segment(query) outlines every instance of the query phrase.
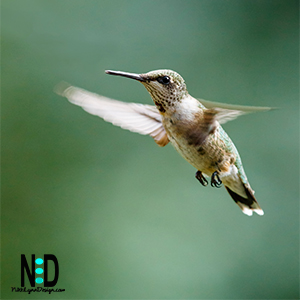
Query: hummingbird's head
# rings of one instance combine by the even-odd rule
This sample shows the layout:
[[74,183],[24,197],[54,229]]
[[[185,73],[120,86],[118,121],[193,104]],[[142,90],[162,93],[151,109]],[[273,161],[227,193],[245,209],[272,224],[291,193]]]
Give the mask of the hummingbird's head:
[[158,109],[163,113],[169,108],[177,104],[175,102],[179,102],[188,94],[184,80],[179,74],[171,70],[157,70],[142,74],[137,74],[118,71],[113,71],[107,70],[106,73],[108,74],[122,76],[134,79],[139,81],[146,87]]

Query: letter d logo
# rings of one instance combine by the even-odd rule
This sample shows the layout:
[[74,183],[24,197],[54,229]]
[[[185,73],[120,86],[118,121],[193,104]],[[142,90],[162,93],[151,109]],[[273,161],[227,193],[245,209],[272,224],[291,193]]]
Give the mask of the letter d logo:
[[[45,254],[44,257],[44,267],[45,271],[44,276],[44,287],[52,287],[56,285],[58,280],[59,274],[59,267],[57,259],[55,255],[51,254]],[[48,280],[48,261],[51,260],[54,262],[55,272],[54,279],[51,281]]]

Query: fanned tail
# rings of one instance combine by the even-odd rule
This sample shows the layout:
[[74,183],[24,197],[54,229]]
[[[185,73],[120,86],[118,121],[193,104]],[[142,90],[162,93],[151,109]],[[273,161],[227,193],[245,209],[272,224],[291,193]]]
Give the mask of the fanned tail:
[[253,211],[259,215],[264,215],[264,213],[254,196],[252,191],[243,184],[245,189],[245,191],[247,198],[245,198],[234,192],[228,187],[226,185],[225,187],[230,195],[237,204],[242,210],[244,214],[251,216],[252,216],[253,212]]

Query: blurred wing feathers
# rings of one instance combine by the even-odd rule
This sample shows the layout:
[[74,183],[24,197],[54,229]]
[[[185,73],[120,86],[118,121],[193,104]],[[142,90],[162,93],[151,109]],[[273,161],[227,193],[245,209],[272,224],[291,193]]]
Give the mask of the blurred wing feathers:
[[250,113],[267,111],[275,109],[276,108],[267,107],[247,106],[237,105],[227,104],[200,99],[199,101],[208,109],[212,109],[215,113],[215,119],[221,124],[223,124],[238,117],[239,116]]
[[135,103],[128,103],[115,100],[72,86],[62,83],[55,89],[56,93],[67,98],[72,103],[81,107],[89,113],[103,118],[104,120],[122,128],[145,135],[149,135],[154,138],[155,142],[160,146],[164,146],[168,144],[169,140],[162,124],[161,115],[155,106],[146,105]]
[[212,109],[209,109],[215,112],[215,120],[219,122],[221,124],[223,124],[229,121],[233,120],[238,117],[242,115],[249,113],[247,112],[246,112],[238,110],[234,110],[219,108],[216,107]]

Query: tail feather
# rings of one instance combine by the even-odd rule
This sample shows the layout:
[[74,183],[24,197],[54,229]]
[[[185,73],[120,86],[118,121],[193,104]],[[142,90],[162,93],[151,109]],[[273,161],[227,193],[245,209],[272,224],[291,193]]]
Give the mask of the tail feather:
[[257,213],[259,215],[263,215],[264,213],[254,196],[252,191],[244,185],[245,191],[247,198],[245,198],[234,192],[228,187],[226,185],[225,187],[230,195],[237,204],[242,210],[244,214],[246,214],[252,217],[253,211]]

